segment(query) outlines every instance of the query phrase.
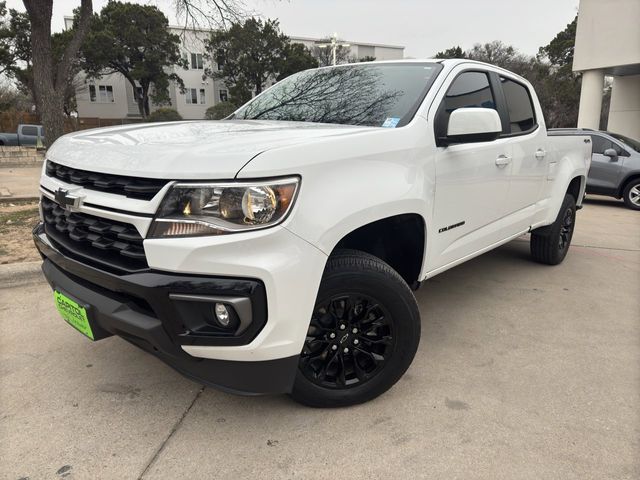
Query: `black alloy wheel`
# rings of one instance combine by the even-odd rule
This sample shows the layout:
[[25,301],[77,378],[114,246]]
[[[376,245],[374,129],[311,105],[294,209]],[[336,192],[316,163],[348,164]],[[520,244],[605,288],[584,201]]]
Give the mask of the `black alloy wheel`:
[[567,248],[570,243],[573,234],[575,213],[573,207],[569,207],[565,210],[560,228],[560,232],[558,246],[559,250],[563,251]]
[[349,388],[367,382],[382,370],[395,349],[395,341],[391,316],[376,300],[369,296],[354,294],[345,294],[332,297],[321,305],[317,305],[312,317],[300,361],[300,368],[307,379],[320,386],[327,388]]

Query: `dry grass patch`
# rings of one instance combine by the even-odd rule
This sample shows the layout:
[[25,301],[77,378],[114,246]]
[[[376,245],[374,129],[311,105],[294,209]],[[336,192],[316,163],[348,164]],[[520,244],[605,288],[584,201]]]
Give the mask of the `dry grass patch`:
[[40,257],[33,243],[31,232],[39,221],[38,203],[23,203],[21,204],[0,204],[0,264],[34,261],[39,260]]

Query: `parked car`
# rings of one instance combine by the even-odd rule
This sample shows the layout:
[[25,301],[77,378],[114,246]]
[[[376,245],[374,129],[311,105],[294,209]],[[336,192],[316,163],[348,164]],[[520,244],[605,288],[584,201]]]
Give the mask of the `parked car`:
[[44,131],[42,125],[37,125],[19,124],[16,133],[0,133],[0,146],[37,146],[38,137],[40,141],[44,142]]
[[341,406],[365,402],[385,392],[402,376],[412,361],[420,340],[421,318],[412,290],[423,281],[531,231],[532,259],[552,266],[562,262],[569,249],[591,159],[590,136],[547,135],[541,108],[533,88],[525,79],[503,69],[470,60],[416,60],[355,64],[309,70],[287,77],[246,104],[226,120],[119,126],[67,134],[51,146],[41,180],[42,223],[34,230],[34,240],[44,259],[43,272],[54,290],[56,306],[66,321],[94,341],[115,334],[152,353],[192,379],[232,392],[248,394],[290,393],[295,400],[311,406]]
[[583,129],[552,129],[551,132],[557,132],[563,135],[589,135],[592,140],[592,160],[587,181],[586,193],[610,196],[623,199],[626,206],[635,210],[640,210],[640,141],[612,132]]

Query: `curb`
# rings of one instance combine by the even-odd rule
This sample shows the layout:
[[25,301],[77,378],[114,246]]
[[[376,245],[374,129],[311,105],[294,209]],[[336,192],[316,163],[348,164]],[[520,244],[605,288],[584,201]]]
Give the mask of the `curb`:
[[16,203],[33,202],[38,202],[41,198],[38,196],[12,196],[8,197],[0,197],[0,204]]
[[30,262],[6,264],[0,265],[0,289],[29,285],[39,283],[44,281],[44,277],[41,270],[42,263],[39,260],[34,262]]

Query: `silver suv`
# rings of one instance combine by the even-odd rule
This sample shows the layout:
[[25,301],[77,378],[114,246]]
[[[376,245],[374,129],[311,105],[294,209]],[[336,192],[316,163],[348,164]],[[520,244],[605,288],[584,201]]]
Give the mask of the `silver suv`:
[[616,133],[586,129],[552,129],[553,132],[558,132],[564,135],[574,133],[578,135],[590,135],[592,140],[592,160],[587,180],[586,193],[610,196],[623,199],[627,207],[636,210],[640,210],[640,142]]

